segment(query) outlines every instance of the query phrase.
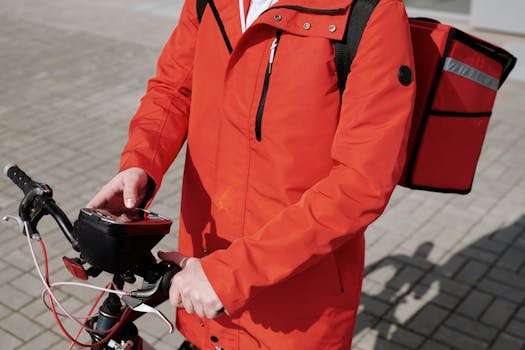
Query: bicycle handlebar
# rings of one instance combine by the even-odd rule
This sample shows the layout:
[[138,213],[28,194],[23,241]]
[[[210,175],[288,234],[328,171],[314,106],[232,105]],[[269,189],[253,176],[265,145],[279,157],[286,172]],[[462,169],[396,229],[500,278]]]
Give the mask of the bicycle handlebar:
[[[36,227],[41,218],[48,214],[54,219],[65,236],[76,251],[81,251],[78,238],[77,228],[73,226],[64,211],[54,202],[52,189],[48,185],[34,181],[14,163],[9,163],[4,168],[4,174],[23,191],[24,195],[19,207],[19,222],[24,222],[23,232],[31,237],[38,234]],[[122,274],[118,273],[113,274],[113,281],[117,284],[117,288],[122,289],[126,277],[134,279],[134,275],[144,277],[143,288],[132,292],[132,296],[142,300],[151,306],[156,306],[169,298],[169,290],[173,275],[180,271],[180,267],[172,263],[166,262],[156,262],[149,252],[153,262],[146,256],[142,266],[138,265],[133,269]],[[105,310],[106,314],[101,313],[97,319],[96,324],[96,330],[107,330],[106,320],[111,322],[107,323],[112,327],[120,314],[120,302],[117,303],[118,311]],[[121,334],[128,336],[126,332],[130,329],[136,329],[132,322],[143,314],[135,311],[130,314],[125,323],[128,329]],[[93,266],[85,271],[89,276],[96,277],[102,270]],[[89,332],[94,343],[100,340],[97,334]],[[109,295],[101,309],[112,301],[113,295]],[[79,260],[81,269],[83,264],[81,255]]]
[[4,174],[14,183],[26,194],[32,190],[37,184],[23,171],[14,163],[8,163],[4,168]]
[[[55,221],[67,239],[71,244],[74,250],[81,252],[78,236],[70,220],[60,207],[56,203],[53,198],[53,191],[48,185],[34,181],[30,177],[14,163],[9,163],[4,168],[4,174],[24,192],[24,198],[20,201],[19,214],[21,219],[29,222],[29,229],[34,232],[37,232],[37,225],[39,221],[44,215],[49,214]],[[171,267],[165,270],[163,268],[159,271],[163,278],[159,279],[159,285],[155,286],[155,291],[160,290],[166,295],[171,283],[171,278],[181,268],[169,266]],[[147,298],[150,291],[145,291],[138,292],[137,297]],[[137,270],[134,272],[140,274]],[[143,295],[139,294],[146,293]]]
[[52,189],[47,185],[34,181],[22,170],[14,163],[9,163],[4,168],[4,174],[15,184],[22,190],[25,195],[20,204],[19,213],[20,217],[24,220],[31,221],[32,229],[36,230],[36,226],[41,217],[46,213],[50,214],[57,223],[64,235],[72,245],[73,249],[79,252],[78,241],[74,236],[74,231],[73,226],[67,216],[56,204],[52,197]]
[[74,230],[73,226],[70,221],[66,215],[51,198],[45,201],[44,207],[51,216],[56,222],[65,236],[71,244],[75,251],[80,251],[78,240],[73,235]]

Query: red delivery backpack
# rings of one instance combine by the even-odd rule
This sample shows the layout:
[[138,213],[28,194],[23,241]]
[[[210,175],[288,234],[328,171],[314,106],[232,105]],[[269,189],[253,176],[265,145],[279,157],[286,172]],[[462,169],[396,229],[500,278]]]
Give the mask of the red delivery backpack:
[[[494,104],[497,91],[506,79],[516,63],[516,57],[503,49],[450,26],[431,19],[410,18],[410,23],[415,62],[417,92],[409,139],[407,158],[402,178],[399,184],[414,189],[466,194],[470,192],[476,167]],[[336,62],[340,89],[344,87],[351,63],[357,51],[359,42],[369,17],[379,0],[354,0],[348,22],[346,37],[342,43],[336,43]]]
[[426,189],[460,193],[470,192],[474,174],[494,104],[496,93],[516,63],[516,58],[503,49],[447,25],[423,19],[410,19],[416,69],[417,92],[408,149],[409,155],[402,184],[412,188]]
[[[411,32],[415,62],[417,92],[408,145],[407,159],[403,175],[399,184],[414,189],[466,194],[470,192],[475,171],[498,89],[506,79],[516,63],[516,58],[503,49],[450,26],[431,19],[410,19]],[[345,35],[342,41],[335,41],[335,58],[340,92],[343,93],[352,62],[357,52],[360,40],[370,17],[379,0],[353,0]],[[209,4],[230,53],[232,48],[213,0],[197,0],[197,14],[200,22],[206,7]]]

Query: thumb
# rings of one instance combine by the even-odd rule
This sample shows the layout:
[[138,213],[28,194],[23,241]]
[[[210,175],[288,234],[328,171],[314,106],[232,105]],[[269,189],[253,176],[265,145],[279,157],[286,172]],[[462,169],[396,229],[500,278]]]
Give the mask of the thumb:
[[189,257],[182,254],[178,252],[166,252],[160,251],[159,250],[158,255],[161,260],[173,262],[179,266],[184,269],[189,258]]

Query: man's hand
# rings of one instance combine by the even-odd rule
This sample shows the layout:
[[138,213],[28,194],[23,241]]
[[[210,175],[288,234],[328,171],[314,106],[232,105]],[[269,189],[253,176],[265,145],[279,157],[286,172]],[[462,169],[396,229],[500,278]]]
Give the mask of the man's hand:
[[223,310],[223,305],[208,280],[203,270],[199,259],[185,256],[177,252],[159,252],[159,256],[162,260],[174,262],[183,269],[173,277],[169,293],[170,297],[170,304],[176,307],[182,307],[189,313],[195,313],[200,317],[214,318],[220,315]]
[[131,209],[137,207],[141,203],[148,192],[148,182],[149,178],[146,172],[140,168],[129,168],[119,173],[100,190],[87,205],[87,208],[96,208],[105,209],[113,214],[118,216],[125,213],[127,209]]

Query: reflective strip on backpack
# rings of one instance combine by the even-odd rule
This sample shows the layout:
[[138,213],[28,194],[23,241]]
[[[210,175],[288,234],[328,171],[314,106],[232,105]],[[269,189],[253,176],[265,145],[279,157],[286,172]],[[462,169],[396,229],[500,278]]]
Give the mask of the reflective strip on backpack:
[[495,91],[497,91],[499,86],[499,80],[479,70],[464,63],[449,57],[447,57],[444,64],[443,70],[453,73],[475,82],[486,87]]

